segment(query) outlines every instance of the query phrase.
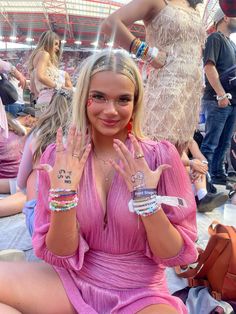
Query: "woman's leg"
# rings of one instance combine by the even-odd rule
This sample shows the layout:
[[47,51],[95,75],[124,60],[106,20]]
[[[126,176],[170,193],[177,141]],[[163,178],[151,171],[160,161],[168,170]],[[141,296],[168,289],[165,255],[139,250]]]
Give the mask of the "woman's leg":
[[179,314],[172,306],[164,304],[158,304],[156,305],[151,305],[147,307],[146,307],[140,311],[135,314]]
[[21,192],[17,192],[16,194],[10,195],[0,200],[0,217],[8,216],[16,214],[21,212],[23,208],[26,201],[26,196]]
[[51,265],[41,262],[0,262],[0,304],[7,305],[20,312],[26,314],[56,314],[74,314],[76,313],[67,296],[61,281],[59,277]]
[[22,313],[18,311],[11,307],[4,304],[1,304],[0,302],[0,313],[9,314],[22,314]]

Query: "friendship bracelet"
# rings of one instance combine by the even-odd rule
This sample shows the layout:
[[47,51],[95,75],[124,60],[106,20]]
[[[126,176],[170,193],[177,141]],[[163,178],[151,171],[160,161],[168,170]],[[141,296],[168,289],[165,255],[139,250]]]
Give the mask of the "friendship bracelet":
[[131,191],[131,195],[133,199],[149,196],[157,193],[156,189],[153,189],[146,188],[142,189],[134,190],[132,193]]
[[[146,213],[147,210],[150,214],[155,212],[156,208],[160,207],[161,204],[165,204],[170,206],[179,207],[187,207],[186,201],[183,198],[166,196],[159,196],[156,194],[152,195],[154,196],[150,196],[150,198],[146,203],[146,209],[143,209],[143,205],[140,211],[139,204],[136,200],[131,199],[128,204],[129,211],[136,214],[141,215],[141,213]],[[150,202],[153,202],[153,205],[151,206],[150,207]]]
[[67,207],[63,206],[65,207],[57,207],[50,203],[49,205],[49,209],[52,211],[60,212],[61,211],[68,211],[73,208],[77,206],[79,204],[77,203],[73,203],[69,206]]
[[130,53],[132,52],[132,48],[134,44],[137,39],[138,38],[134,38],[131,42],[129,50],[129,54]]
[[75,192],[76,194],[76,190],[66,189],[60,188],[57,188],[53,189],[49,189],[49,192]]

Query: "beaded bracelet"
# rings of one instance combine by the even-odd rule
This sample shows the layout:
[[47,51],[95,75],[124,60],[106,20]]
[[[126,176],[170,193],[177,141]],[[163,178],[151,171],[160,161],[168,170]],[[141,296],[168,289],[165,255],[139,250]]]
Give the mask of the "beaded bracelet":
[[158,48],[154,47],[150,48],[146,42],[142,42],[140,39],[136,38],[131,42],[129,52],[136,55],[136,58],[141,58],[142,60],[147,62],[150,63],[157,57],[159,51]]
[[131,191],[131,195],[133,199],[140,198],[148,196],[155,194],[156,194],[157,190],[156,192],[156,189],[153,189],[146,188],[142,189],[134,190],[132,193]]
[[60,188],[56,188],[54,189],[50,189],[49,192],[75,192],[76,194],[76,190],[66,189]]
[[144,216],[147,214],[149,215],[153,214],[158,211],[161,207],[161,204],[165,204],[170,206],[181,207],[187,207],[186,201],[183,198],[166,196],[158,196],[157,194],[153,194],[145,201],[141,201],[141,202],[136,199],[131,199],[128,204],[129,211],[136,214]]

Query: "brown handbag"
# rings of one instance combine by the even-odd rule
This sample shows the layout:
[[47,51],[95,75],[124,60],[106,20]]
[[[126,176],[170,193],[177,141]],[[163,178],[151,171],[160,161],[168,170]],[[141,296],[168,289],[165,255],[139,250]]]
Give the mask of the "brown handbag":
[[189,268],[183,272],[181,267],[175,267],[175,270],[178,276],[182,278],[187,278],[190,287],[203,286],[208,287],[212,296],[217,300],[236,300],[236,229],[231,226],[226,226],[215,221],[214,220],[208,229],[210,236],[206,249],[199,252],[197,264],[194,268]]

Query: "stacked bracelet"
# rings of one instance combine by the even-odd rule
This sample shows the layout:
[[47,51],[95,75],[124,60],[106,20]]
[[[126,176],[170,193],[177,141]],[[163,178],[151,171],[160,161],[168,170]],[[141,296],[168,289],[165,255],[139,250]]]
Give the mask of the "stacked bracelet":
[[49,209],[52,211],[56,212],[63,211],[67,211],[77,206],[78,204],[78,198],[77,194],[75,190],[67,189],[50,189],[49,192]]
[[184,199],[177,197],[162,196],[158,196],[156,193],[156,189],[141,189],[143,190],[134,191],[132,192],[132,196],[133,198],[128,202],[129,211],[145,217],[151,215],[155,213],[161,209],[161,204],[165,204],[170,206],[179,207],[187,207],[187,205]]
[[136,57],[137,58],[150,63],[151,62],[157,57],[159,51],[157,47],[150,48],[147,43],[137,38],[136,38],[131,42],[129,51],[130,53],[135,55]]
[[151,194],[153,195],[148,196],[145,198],[137,198],[130,201],[128,205],[131,212],[135,212],[138,215],[144,216],[145,217],[151,215],[155,213],[162,207],[159,206],[161,205],[157,203],[156,194]]

